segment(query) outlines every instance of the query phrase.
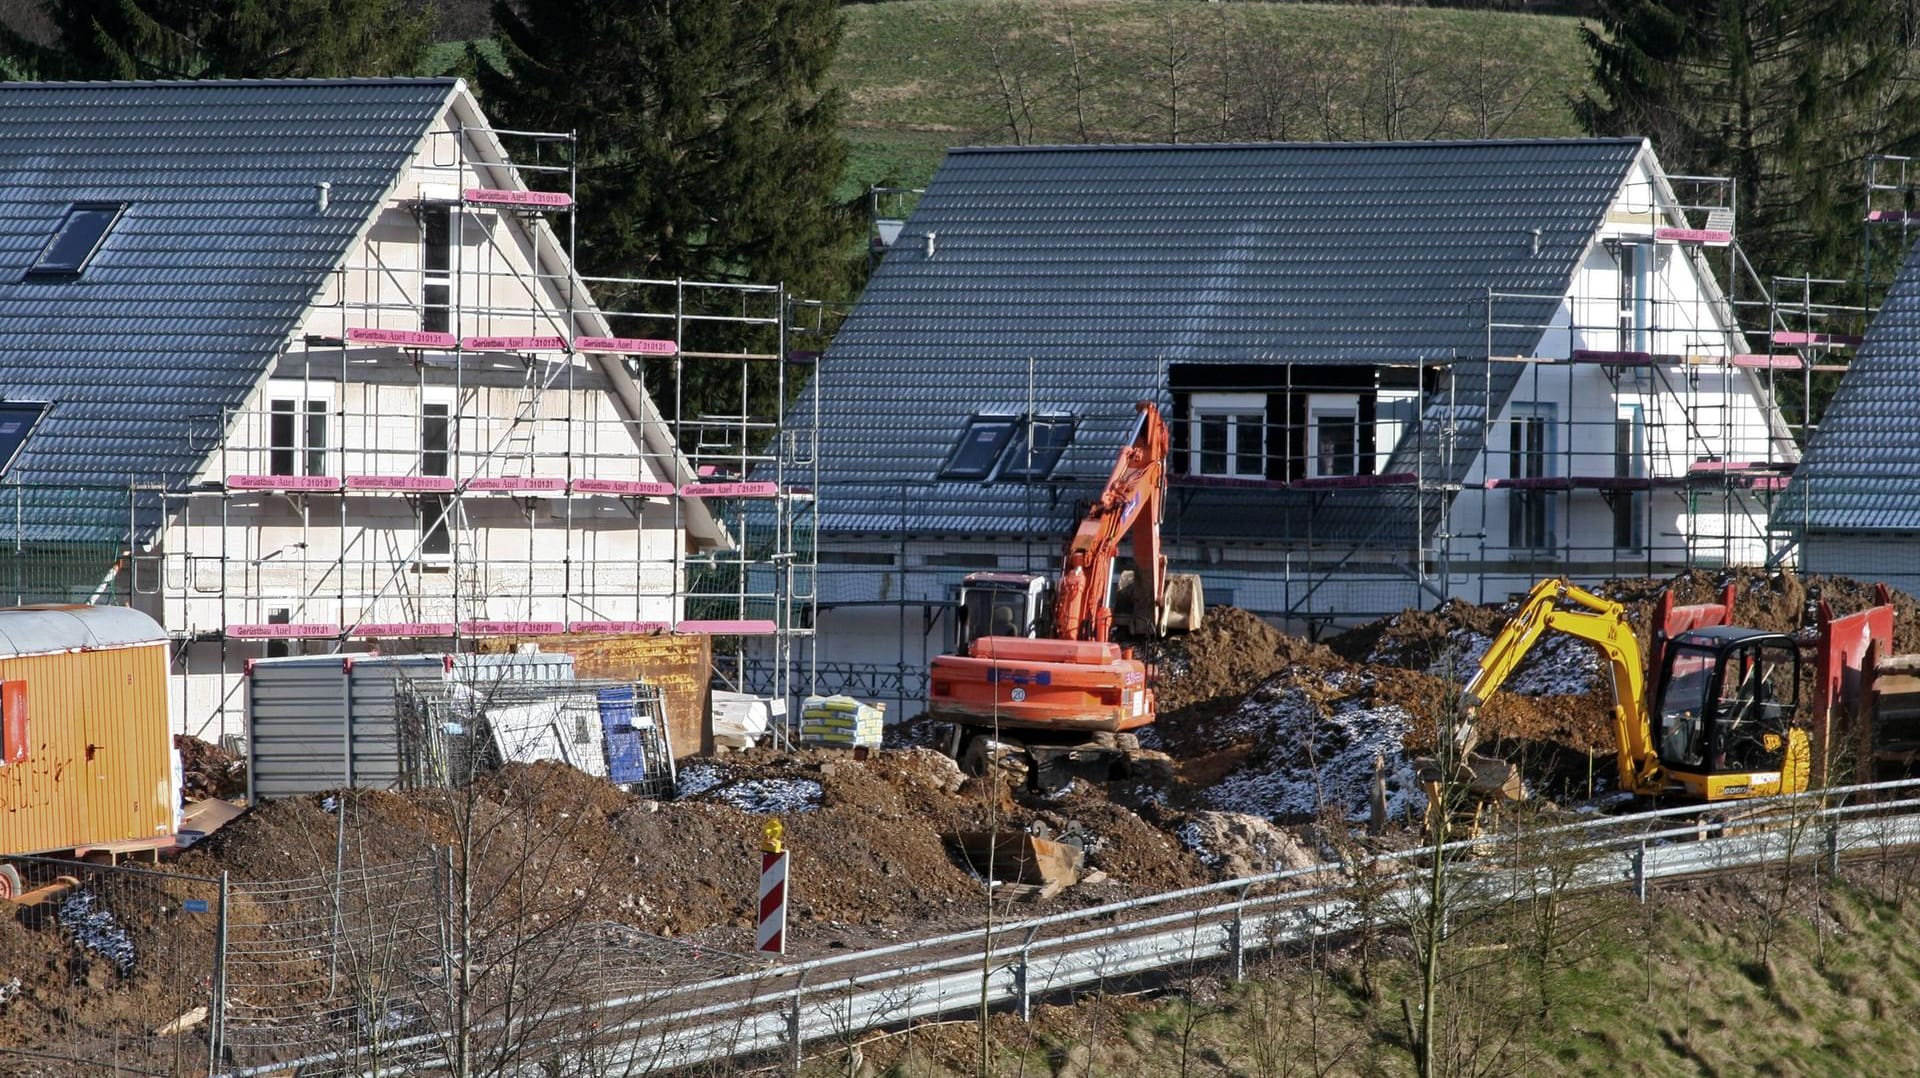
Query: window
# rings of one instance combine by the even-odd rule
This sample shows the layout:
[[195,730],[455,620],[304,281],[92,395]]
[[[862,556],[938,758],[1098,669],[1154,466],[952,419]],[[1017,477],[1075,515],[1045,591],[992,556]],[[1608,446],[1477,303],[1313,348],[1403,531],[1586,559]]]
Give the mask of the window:
[[324,399],[277,397],[270,400],[269,419],[269,473],[275,475],[327,475],[328,426],[330,402]]
[[76,203],[71,206],[27,272],[28,277],[68,277],[80,274],[104,243],[108,234],[126,208],[126,203]]
[[1383,389],[1376,394],[1375,415],[1375,444],[1378,463],[1371,471],[1384,471],[1388,459],[1418,418],[1419,393],[1417,389]]
[[1364,469],[1360,457],[1359,399],[1357,394],[1310,394],[1308,400],[1308,476],[1313,477],[1353,476],[1371,471],[1371,460]]
[[[1614,455],[1614,476],[1621,478],[1638,478],[1645,474],[1644,429],[1639,405],[1621,405],[1615,422]],[[1614,548],[1624,551],[1641,550],[1646,498],[1642,492],[1621,490],[1613,493],[1612,507]]]
[[[1509,476],[1516,479],[1542,478],[1552,475],[1553,405],[1516,403],[1509,428],[1508,447]],[[1509,547],[1518,550],[1539,550],[1553,547],[1553,492],[1538,489],[1509,491]]]
[[451,555],[452,500],[448,495],[431,494],[421,496],[417,502],[421,538],[420,549],[422,560],[443,560]]
[[433,204],[421,208],[422,246],[421,256],[422,282],[423,330],[430,332],[449,332],[451,328],[451,258],[452,206]]
[[450,467],[452,448],[450,405],[446,403],[425,403],[422,410],[420,462],[420,474],[424,476],[448,476],[452,474]]
[[1041,480],[1051,475],[1072,439],[1075,421],[1069,415],[1044,413],[1017,424],[1015,436],[1011,438],[998,474],[999,478],[1028,481]]
[[[271,658],[288,657],[292,652],[292,642],[285,639],[270,639],[265,642],[264,652],[266,657]],[[291,608],[273,608],[268,611],[267,623],[276,625],[289,624],[291,620]]]
[[44,402],[0,402],[0,477],[6,474],[38,424],[51,408],[51,404]]
[[941,471],[941,479],[985,479],[990,476],[1020,422],[1016,416],[980,416],[971,417],[960,439]]
[[1266,478],[1265,431],[1265,396],[1261,394],[1217,393],[1195,393],[1191,399],[1188,472],[1204,476]]

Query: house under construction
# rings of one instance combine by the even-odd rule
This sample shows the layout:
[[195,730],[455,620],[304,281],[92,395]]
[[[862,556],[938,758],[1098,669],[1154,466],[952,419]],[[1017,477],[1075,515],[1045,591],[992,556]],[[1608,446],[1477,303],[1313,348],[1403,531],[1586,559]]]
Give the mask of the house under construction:
[[[812,622],[807,603],[816,461],[811,435],[787,431],[775,402],[810,399],[788,392],[791,307],[779,285],[583,279],[572,267],[574,203],[566,135],[493,130],[458,79],[0,85],[0,390],[0,463],[5,465],[0,534],[10,540],[0,587],[12,601],[126,602],[153,613],[174,637],[175,729],[208,737],[240,730],[242,672],[255,657],[320,652],[503,649],[525,639],[661,632],[754,640],[779,694]],[[737,403],[716,416],[676,392],[696,365],[708,384],[738,385]]]

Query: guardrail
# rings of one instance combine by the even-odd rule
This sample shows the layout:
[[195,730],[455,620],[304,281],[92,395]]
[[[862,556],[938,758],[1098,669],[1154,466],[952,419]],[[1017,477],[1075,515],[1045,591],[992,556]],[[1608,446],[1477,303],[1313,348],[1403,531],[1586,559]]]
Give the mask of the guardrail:
[[[886,1025],[1007,1003],[1024,1016],[1035,996],[1158,970],[1222,961],[1237,979],[1250,953],[1349,931],[1385,911],[1403,923],[1426,901],[1417,878],[1437,855],[1451,858],[1452,902],[1461,910],[1542,892],[1630,887],[1644,901],[1649,881],[1743,869],[1790,859],[1823,858],[1835,864],[1850,852],[1920,846],[1920,779],[1835,788],[1727,805],[1685,806],[1542,827],[1383,854],[1361,862],[1332,862],[1162,893],[999,925],[809,960],[666,990],[599,1001],[592,1009],[606,1018],[583,1062],[592,1073],[649,1073],[745,1054],[782,1050],[795,1066],[806,1044]],[[346,1062],[337,1054],[230,1071],[225,1078],[242,1078]],[[386,1049],[431,1049],[440,1038],[429,1035],[389,1042]],[[1531,854],[1550,850],[1561,877]],[[547,1073],[545,1061],[519,1070],[530,1078]],[[1362,883],[1370,897],[1355,898]]]

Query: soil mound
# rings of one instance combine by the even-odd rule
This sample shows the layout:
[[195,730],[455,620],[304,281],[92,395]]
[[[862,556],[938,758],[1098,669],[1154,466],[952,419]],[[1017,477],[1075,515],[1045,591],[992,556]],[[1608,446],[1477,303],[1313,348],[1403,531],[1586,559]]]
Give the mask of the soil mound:
[[245,797],[247,789],[246,760],[217,745],[186,735],[174,735],[173,743],[182,763],[182,797],[188,801],[210,798],[230,798]]

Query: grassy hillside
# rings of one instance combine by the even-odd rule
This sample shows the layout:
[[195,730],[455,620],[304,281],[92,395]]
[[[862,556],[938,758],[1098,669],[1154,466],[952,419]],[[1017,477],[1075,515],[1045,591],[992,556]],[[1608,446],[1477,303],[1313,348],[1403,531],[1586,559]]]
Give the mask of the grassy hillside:
[[1566,102],[1586,86],[1586,58],[1572,18],[1437,9],[1265,3],[1207,4],[1162,0],[899,0],[850,7],[836,77],[848,95],[849,193],[872,183],[923,184],[949,145],[1022,142],[1195,141],[1258,139],[1367,140],[1385,138],[1564,136],[1578,133]]

